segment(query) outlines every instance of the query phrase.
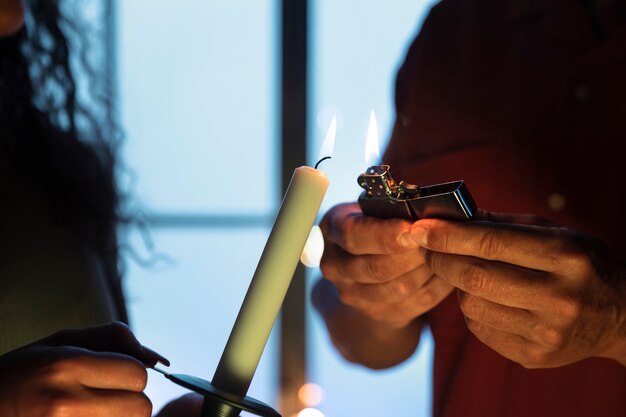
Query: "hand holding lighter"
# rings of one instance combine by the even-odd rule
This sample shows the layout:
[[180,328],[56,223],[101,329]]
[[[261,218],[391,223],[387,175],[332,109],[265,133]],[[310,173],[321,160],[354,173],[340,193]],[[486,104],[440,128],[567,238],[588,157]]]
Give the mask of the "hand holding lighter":
[[462,180],[427,186],[420,186],[409,184],[404,181],[396,182],[391,173],[389,165],[375,165],[370,167],[358,177],[358,183],[364,189],[358,200],[362,212],[366,215],[382,218],[401,218],[411,220],[417,220],[423,218],[438,218],[454,220],[468,220],[474,217],[477,207],[470,193]]

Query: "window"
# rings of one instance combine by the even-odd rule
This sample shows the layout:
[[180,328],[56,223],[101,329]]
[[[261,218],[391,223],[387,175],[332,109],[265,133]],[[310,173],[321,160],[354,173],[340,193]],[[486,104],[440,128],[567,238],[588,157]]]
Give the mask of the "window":
[[[127,230],[126,287],[132,325],[140,340],[172,360],[172,371],[211,379],[261,253],[278,202],[276,109],[277,79],[276,4],[271,0],[251,2],[244,8],[234,3],[197,1],[171,2],[145,1],[117,2],[117,42],[119,109],[126,136],[123,156],[126,164],[121,173],[124,189],[130,192],[129,209],[148,225],[149,238],[144,237],[145,228],[133,226]],[[277,391],[274,341],[270,340],[249,394],[275,406]],[[185,391],[156,373],[150,373],[147,393],[158,410],[163,403]],[[138,264],[134,259],[141,259],[145,265]]]

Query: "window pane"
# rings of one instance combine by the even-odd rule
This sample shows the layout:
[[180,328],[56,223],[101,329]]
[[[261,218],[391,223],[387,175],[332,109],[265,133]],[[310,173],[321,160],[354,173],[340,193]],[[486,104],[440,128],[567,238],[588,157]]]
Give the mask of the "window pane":
[[[153,228],[155,254],[145,250],[137,229],[133,227],[128,246],[148,257],[163,254],[165,258],[146,268],[134,264],[131,250],[125,251],[127,291],[133,328],[142,341],[160,351],[172,361],[172,371],[211,379],[220,357],[269,232],[264,220],[274,209],[278,200],[276,162],[276,90],[277,13],[274,0],[263,0],[242,8],[228,2],[210,2],[191,0],[176,2],[138,0],[118,3],[118,62],[120,110],[126,134],[124,154],[127,167],[122,176],[128,183],[124,189],[132,194],[131,204],[138,203],[148,210],[177,219],[176,224],[218,226],[214,228]],[[248,393],[274,406],[277,393],[275,347],[271,339]],[[185,391],[157,374],[151,373],[147,392],[158,410],[165,402]],[[218,214],[234,215],[227,225],[220,225]],[[239,220],[251,226],[236,225]]]
[[[380,133],[381,153],[390,133],[393,120],[393,100],[395,75],[409,45],[434,1],[430,0],[383,3],[371,0],[356,3],[321,0],[313,2],[312,13],[314,32],[312,39],[311,75],[313,98],[311,113],[309,154],[312,160],[316,157],[333,113],[339,118],[334,157],[323,166],[332,181],[324,205],[325,209],[339,202],[355,201],[361,190],[356,181],[357,176],[365,170],[365,141],[370,111],[375,109]],[[358,415],[365,417],[394,416],[398,415],[430,416],[432,340],[428,332],[423,336],[420,348],[413,358],[400,366],[386,371],[370,371],[345,361],[331,344],[323,324],[315,312],[308,318],[312,324],[310,332],[311,381],[322,386],[326,396],[319,407],[326,416]],[[318,272],[311,274],[315,280],[319,276]]]
[[432,356],[434,349],[431,333],[427,330],[423,332],[417,352],[408,360],[396,367],[380,371],[373,371],[361,366],[348,363],[332,346],[321,318],[316,315],[312,317],[311,342],[310,346],[312,353],[310,362],[311,372],[311,381],[321,386],[323,390],[323,401],[318,407],[327,417],[340,416],[378,417],[391,416],[407,416],[426,417],[431,416],[432,376]]
[[270,211],[277,200],[274,171],[276,146],[276,44],[275,35],[277,23],[274,0],[251,1],[242,7],[236,3],[195,0],[173,1],[134,0],[119,2],[119,72],[122,119],[127,135],[125,154],[130,171],[131,191],[137,195],[141,203],[158,212],[204,212],[257,213]]
[[[152,255],[152,266],[143,267],[132,261],[127,261],[126,282],[126,291],[132,327],[142,342],[167,357],[171,362],[171,371],[175,373],[188,373],[210,381],[216,368],[255,269],[270,228],[260,228],[223,230],[165,229],[155,231],[152,235],[153,242],[157,249]],[[276,347],[271,337],[248,394],[276,407],[277,385],[277,362],[275,357]],[[169,400],[187,391],[175,385],[159,374],[150,371],[147,394],[153,402],[155,411]],[[135,230],[131,240],[133,248],[141,248],[142,244]],[[144,258],[148,255],[138,255]]]

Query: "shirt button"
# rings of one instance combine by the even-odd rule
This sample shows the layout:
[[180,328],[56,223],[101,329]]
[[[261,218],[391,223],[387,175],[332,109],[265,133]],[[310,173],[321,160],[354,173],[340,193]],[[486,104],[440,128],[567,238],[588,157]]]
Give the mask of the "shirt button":
[[589,85],[589,84],[582,82],[575,85],[573,90],[573,94],[575,98],[579,101],[584,101],[588,99],[590,97],[591,93],[591,89]]
[[408,116],[404,113],[398,113],[398,121],[399,121],[401,126],[403,127],[407,127],[409,125],[410,121]]
[[548,196],[547,203],[549,208],[554,212],[561,212],[565,207],[567,202],[565,196],[559,193],[552,193]]

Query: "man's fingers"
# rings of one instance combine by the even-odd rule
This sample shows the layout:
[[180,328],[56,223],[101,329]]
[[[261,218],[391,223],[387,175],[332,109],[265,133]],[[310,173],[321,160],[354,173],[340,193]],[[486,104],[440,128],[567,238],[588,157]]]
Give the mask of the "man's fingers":
[[446,281],[433,274],[414,298],[414,302],[418,303],[424,308],[424,312],[431,310],[450,294],[455,288]]
[[491,262],[468,256],[454,255],[437,252],[427,251],[426,262],[433,273],[445,280],[453,286],[475,296],[486,299],[495,303],[518,308],[537,309],[544,308],[548,299],[545,294],[550,294],[548,286],[548,275],[544,272],[525,269],[498,262]]
[[476,322],[481,323],[498,330],[513,334],[517,334],[529,340],[541,345],[550,346],[553,340],[551,340],[552,334],[541,326],[537,315],[527,310],[502,305],[459,291],[459,303],[465,317]]
[[403,327],[411,321],[434,307],[447,297],[450,292],[454,289],[450,284],[435,276],[430,276],[420,289],[416,292],[400,301],[394,302],[366,301],[360,299],[351,305],[369,316],[377,320],[382,321],[397,327]]
[[145,389],[147,381],[147,372],[142,363],[132,357],[117,353],[107,352],[95,352],[72,346],[59,347],[62,351],[61,357],[52,362],[45,371],[46,378],[52,379],[60,384],[76,382],[86,387],[97,389],[108,389],[141,392]]
[[528,368],[545,368],[547,365],[551,367],[564,365],[567,362],[554,362],[554,350],[541,345],[518,334],[510,333],[467,318],[466,321],[469,329],[478,339],[503,356]]
[[421,264],[416,268],[392,280],[382,283],[356,283],[349,288],[351,298],[362,300],[366,302],[391,303],[399,302],[417,293],[424,285],[432,275],[431,271],[425,264]]
[[518,334],[509,333],[470,319],[466,319],[467,325],[470,331],[482,342],[503,356],[526,367],[532,368],[537,367],[542,360],[542,355],[545,350],[540,346]]
[[422,246],[433,251],[452,254],[472,256],[488,260],[494,260],[533,269],[548,271],[555,271],[562,267],[561,260],[565,250],[562,238],[559,234],[559,228],[550,228],[538,226],[517,225],[475,221],[471,222],[455,222],[436,219],[421,219],[411,227],[411,236]]
[[451,285],[435,276],[431,276],[430,278],[418,292],[400,302],[392,303],[369,303],[361,308],[366,314],[377,320],[383,321],[393,326],[400,328],[405,326],[419,316],[430,310],[447,297],[450,292],[454,289]]
[[349,253],[357,255],[362,254],[390,254],[418,247],[409,234],[411,222],[407,220],[395,219],[381,219],[363,215],[357,204],[343,204],[334,207],[327,213],[320,224],[324,237],[329,244],[333,243],[339,246]]
[[353,255],[336,245],[329,245],[325,249],[320,266],[322,272],[325,277],[336,283],[343,280],[349,280],[350,282],[371,283],[380,283],[392,280],[416,268],[424,263],[423,254],[416,250],[384,255]]

